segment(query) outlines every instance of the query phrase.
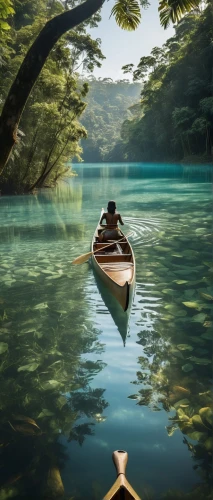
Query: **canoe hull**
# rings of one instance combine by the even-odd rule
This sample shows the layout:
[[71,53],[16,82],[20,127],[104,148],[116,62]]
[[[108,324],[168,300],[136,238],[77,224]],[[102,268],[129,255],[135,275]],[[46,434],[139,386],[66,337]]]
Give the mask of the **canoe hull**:
[[107,287],[112,294],[120,304],[124,311],[127,311],[128,307],[130,303],[130,295],[132,298],[132,290],[130,294],[130,289],[131,287],[127,281],[124,286],[121,286],[116,283],[108,277],[108,276],[101,268],[94,257],[92,255],[92,262],[94,270],[102,281]]
[[[100,251],[92,255],[91,259],[94,270],[104,284],[119,303],[124,311],[128,311],[131,307],[135,285],[135,261],[133,251],[129,242],[120,229],[122,241],[118,246],[122,246],[121,253],[109,253],[105,250],[102,256],[102,249],[97,237],[100,232],[104,227],[102,225],[98,224],[92,240],[91,250],[93,251],[97,249],[97,245],[100,245]],[[107,263],[109,267],[107,270]]]

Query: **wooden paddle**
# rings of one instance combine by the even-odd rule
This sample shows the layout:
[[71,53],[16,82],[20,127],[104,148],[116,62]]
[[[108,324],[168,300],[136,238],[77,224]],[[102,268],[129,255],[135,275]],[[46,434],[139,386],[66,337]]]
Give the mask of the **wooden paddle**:
[[113,452],[112,457],[117,473],[117,478],[115,482],[104,498],[103,500],[140,500],[140,498],[131,486],[127,480],[125,476],[125,472],[128,459],[128,453],[122,450],[118,450]]
[[92,254],[93,254],[101,250],[102,251],[103,249],[108,247],[114,244],[115,242],[118,243],[126,238],[132,234],[132,231],[125,236],[118,240],[116,240],[111,243],[109,243],[102,247],[94,251],[87,252],[86,254],[83,254],[72,261],[72,264],[82,264],[86,262]]

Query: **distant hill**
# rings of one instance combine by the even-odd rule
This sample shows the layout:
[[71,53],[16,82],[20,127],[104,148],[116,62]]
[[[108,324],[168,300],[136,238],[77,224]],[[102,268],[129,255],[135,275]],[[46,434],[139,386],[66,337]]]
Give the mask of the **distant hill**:
[[81,122],[87,130],[88,138],[82,141],[81,144],[83,151],[82,157],[85,162],[119,161],[119,153],[116,159],[113,151],[113,158],[111,152],[118,143],[119,145],[121,126],[124,120],[133,118],[137,111],[137,106],[133,106],[140,100],[141,83],[131,83],[126,80],[113,81],[106,78],[102,80],[94,80],[89,82],[89,91],[85,99],[88,104],[81,118]]

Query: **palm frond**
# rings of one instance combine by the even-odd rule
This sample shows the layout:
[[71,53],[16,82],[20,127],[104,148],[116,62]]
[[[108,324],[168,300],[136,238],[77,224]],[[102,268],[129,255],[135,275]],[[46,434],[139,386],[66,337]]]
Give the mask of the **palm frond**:
[[116,2],[112,9],[111,13],[115,18],[117,25],[123,29],[131,31],[135,30],[138,26],[140,24],[141,16],[140,6],[138,0],[116,0]]
[[177,23],[182,18],[185,13],[197,8],[200,2],[200,0],[162,0],[159,2],[159,6],[158,10],[160,15],[160,22],[162,26],[166,29],[170,23],[170,22],[175,23]]

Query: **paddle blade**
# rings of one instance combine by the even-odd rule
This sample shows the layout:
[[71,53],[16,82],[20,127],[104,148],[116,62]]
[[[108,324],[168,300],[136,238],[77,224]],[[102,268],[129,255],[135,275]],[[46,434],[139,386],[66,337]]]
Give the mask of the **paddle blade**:
[[89,251],[91,252],[87,252],[87,253],[82,255],[78,257],[72,261],[72,264],[82,264],[88,260],[89,258],[93,253],[94,252]]

